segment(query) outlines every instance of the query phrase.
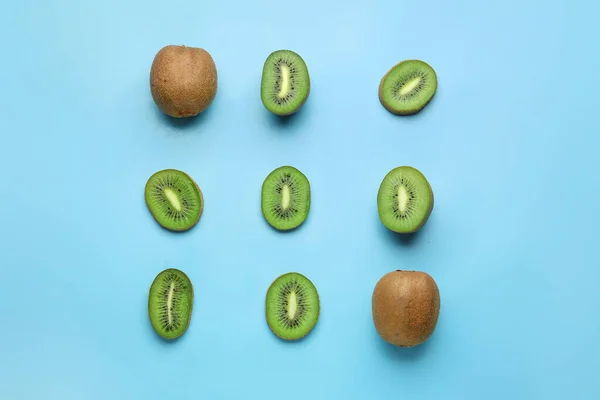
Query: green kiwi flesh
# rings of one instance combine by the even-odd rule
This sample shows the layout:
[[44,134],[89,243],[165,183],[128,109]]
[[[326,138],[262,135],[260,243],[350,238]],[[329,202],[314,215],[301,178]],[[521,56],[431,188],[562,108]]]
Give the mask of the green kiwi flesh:
[[261,207],[263,216],[270,225],[276,229],[284,231],[296,228],[304,222],[309,214],[311,197],[310,184],[306,176],[296,168],[291,166],[282,166],[272,171],[265,179],[262,186],[261,197]]
[[262,101],[267,110],[277,115],[289,115],[298,111],[306,101],[310,92],[310,79],[308,69],[304,60],[296,52],[289,50],[278,50],[271,53],[267,58],[263,66],[260,92]]
[[266,318],[269,327],[275,335],[284,340],[296,340],[306,336],[315,326],[320,316],[320,302],[318,293],[314,284],[302,274],[294,272],[290,272],[280,276],[274,280],[268,289],[266,296]]
[[377,197],[377,204],[379,217],[384,226],[395,232],[402,233],[412,233],[418,231],[427,221],[432,211],[434,204],[434,197],[432,189],[426,177],[418,170],[409,166],[401,166],[389,171],[381,182]]
[[204,201],[202,193],[195,181],[187,174],[181,171],[173,169],[166,169],[154,173],[148,180],[145,187],[145,199],[147,206],[155,220],[163,227],[172,231],[185,231],[190,229],[197,224],[202,214],[204,206]]
[[192,314],[194,293],[192,283],[185,273],[177,269],[170,268],[164,270],[157,275],[152,283],[149,291],[148,310],[149,317],[152,327],[162,338],[171,340],[179,337],[185,333],[189,326]]
[[433,68],[428,64],[420,60],[405,60],[395,65],[385,74],[380,83],[379,90],[379,99],[383,106],[390,112],[397,115],[409,115],[414,114],[422,110],[431,100],[435,94],[437,89],[437,75]]

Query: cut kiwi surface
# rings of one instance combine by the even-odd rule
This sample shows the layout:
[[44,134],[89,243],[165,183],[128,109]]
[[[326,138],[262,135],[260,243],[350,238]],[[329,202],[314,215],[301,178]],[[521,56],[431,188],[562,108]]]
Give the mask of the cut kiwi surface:
[[383,225],[394,232],[403,233],[410,233],[418,231],[427,221],[432,211],[434,204],[434,197],[432,189],[426,177],[418,170],[409,166],[400,166],[388,172],[382,181],[379,188],[377,198],[378,214]]
[[176,339],[185,333],[189,326],[192,314],[194,293],[192,283],[185,273],[175,268],[170,268],[164,270],[157,275],[151,285],[149,292],[148,309],[149,319],[154,330],[164,339]]
[[187,174],[181,171],[173,169],[166,169],[154,173],[148,180],[145,187],[145,199],[147,206],[155,220],[166,229],[174,231],[185,231],[190,229],[197,224],[202,214],[204,206],[204,201],[202,192],[194,180]]
[[296,228],[304,222],[309,214],[311,197],[310,184],[306,176],[296,168],[291,166],[282,166],[272,171],[263,182],[261,196],[261,208],[264,217],[271,226],[279,230],[288,230]]
[[267,110],[277,115],[289,115],[298,111],[305,104],[310,92],[310,79],[308,69],[306,64],[302,57],[295,52],[290,50],[278,50],[271,53],[267,58],[263,67],[260,92],[262,101]]
[[390,112],[397,115],[409,115],[414,114],[420,111],[431,101],[437,90],[437,75],[433,68],[428,64],[420,60],[405,60],[392,67],[384,76],[381,80],[379,87],[379,99],[383,106]]
[[266,318],[269,327],[275,335],[285,340],[297,340],[307,335],[315,326],[320,316],[320,301],[316,287],[306,276],[296,272],[289,272],[276,278],[269,287],[266,296]]

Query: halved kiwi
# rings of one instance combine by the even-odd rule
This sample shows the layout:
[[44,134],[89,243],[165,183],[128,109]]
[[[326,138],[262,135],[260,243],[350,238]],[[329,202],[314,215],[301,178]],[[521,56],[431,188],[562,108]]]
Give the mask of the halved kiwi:
[[310,191],[310,184],[306,176],[296,168],[291,166],[282,166],[272,171],[263,182],[261,196],[261,208],[264,217],[271,226],[279,230],[288,230],[296,228],[306,220],[310,209],[311,192]]
[[148,304],[148,313],[151,324],[153,328],[162,338],[169,339],[176,339],[185,333],[189,326],[192,314],[194,293],[193,287],[191,281],[185,273],[175,268],[170,268],[164,270],[157,275],[150,286]]
[[320,301],[316,286],[306,277],[300,273],[290,272],[276,278],[269,287],[266,296],[266,319],[269,327],[275,335],[285,340],[296,340],[305,336],[315,327],[320,315]]
[[391,170],[381,182],[377,197],[378,214],[381,221],[388,229],[400,233],[410,233],[418,231],[427,221],[432,211],[434,204],[434,197],[432,189],[426,177],[418,170],[410,166],[401,166]]
[[263,67],[260,92],[262,101],[267,110],[277,115],[289,115],[298,111],[306,101],[310,92],[310,76],[305,62],[300,55],[293,51],[289,50],[278,50],[271,53],[267,58]]
[[432,99],[437,89],[437,75],[433,68],[428,64],[420,60],[405,60],[392,67],[382,78],[379,87],[379,98],[382,105],[390,112],[397,115],[409,115],[414,114],[422,110]]
[[155,220],[162,226],[167,229],[173,231],[185,231],[190,229],[197,224],[202,214],[204,206],[204,201],[202,193],[195,181],[187,174],[181,171],[173,169],[166,169],[154,173],[148,180],[145,187],[145,199],[147,206]]

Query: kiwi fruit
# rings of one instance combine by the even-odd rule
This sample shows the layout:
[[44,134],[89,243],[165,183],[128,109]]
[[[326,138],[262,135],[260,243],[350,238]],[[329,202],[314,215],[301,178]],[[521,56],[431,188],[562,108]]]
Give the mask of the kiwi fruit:
[[271,53],[267,58],[263,67],[260,92],[262,102],[266,109],[274,114],[282,116],[290,115],[296,113],[304,104],[308,98],[310,91],[310,79],[308,69],[304,60],[296,52],[289,50],[278,50]]
[[163,227],[172,231],[185,231],[190,229],[198,223],[203,212],[204,206],[204,201],[202,192],[194,180],[187,174],[181,171],[174,169],[164,169],[153,174],[148,180],[145,186],[145,202],[154,219]]
[[372,315],[375,328],[378,334],[389,343],[401,347],[413,347],[426,341],[433,333],[437,324],[440,310],[440,296],[438,287],[434,279],[428,273],[417,271],[408,271],[396,270],[386,274],[377,282],[372,295]]
[[397,115],[410,115],[415,114],[422,110],[432,99],[437,89],[437,75],[433,68],[428,64],[420,60],[405,60],[393,66],[382,78],[379,87],[379,99],[382,105],[391,113]]
[[151,324],[153,328],[162,338],[171,340],[179,337],[187,331],[191,320],[193,306],[194,292],[192,283],[185,273],[175,268],[170,268],[162,271],[155,278],[150,287],[148,305],[148,313]]
[[320,315],[320,301],[316,286],[306,277],[300,273],[290,272],[276,278],[269,287],[266,296],[266,319],[269,327],[275,335],[284,340],[296,340],[305,336],[315,327]]
[[215,63],[211,55],[204,49],[195,47],[168,45],[159,50],[155,57],[151,66],[150,77],[151,94],[156,105],[164,113],[175,118],[193,117],[204,111],[213,101],[216,95],[218,83],[218,77]]
[[265,179],[262,186],[261,197],[261,207],[262,213],[267,222],[276,229],[284,231],[296,228],[304,222],[309,214],[311,197],[310,184],[306,176],[296,168],[291,166],[282,166],[272,171]]
[[418,231],[427,221],[433,209],[434,203],[434,197],[432,189],[426,177],[418,170],[410,166],[401,166],[393,169],[386,174],[379,187],[377,198],[378,213],[381,221],[386,228],[398,233],[412,233]]

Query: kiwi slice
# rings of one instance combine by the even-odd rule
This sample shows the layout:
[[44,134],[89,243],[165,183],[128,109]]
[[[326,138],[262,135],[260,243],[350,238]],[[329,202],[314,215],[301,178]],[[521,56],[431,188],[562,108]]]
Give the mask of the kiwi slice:
[[390,230],[401,233],[410,233],[418,231],[427,221],[432,211],[434,204],[434,198],[432,188],[424,175],[418,170],[409,166],[400,166],[390,171],[381,182],[377,197],[378,212],[381,222]]
[[408,115],[415,114],[421,110],[430,102],[437,90],[437,77],[433,68],[426,63],[420,60],[405,60],[392,67],[383,77],[380,83],[379,90],[379,99],[383,106],[390,112],[397,115]]
[[289,115],[298,111],[306,101],[310,92],[310,79],[308,69],[302,57],[293,51],[289,50],[278,50],[271,53],[267,58],[264,64],[263,68],[261,84],[261,99],[267,110],[277,115]]
[[164,270],[157,275],[152,283],[149,291],[148,310],[149,317],[151,324],[154,329],[162,338],[169,339],[176,339],[185,333],[189,326],[192,314],[194,293],[192,284],[186,273],[174,268],[170,268]]
[[278,277],[274,280],[268,289],[266,296],[266,317],[268,325],[274,334],[285,340],[297,340],[307,335],[314,327],[319,319],[320,311],[320,302],[318,293],[313,283],[302,274],[294,272],[289,272]]
[[190,229],[197,224],[202,214],[204,205],[204,201],[202,193],[195,181],[187,174],[181,171],[173,169],[166,169],[154,173],[148,180],[145,187],[145,199],[147,206],[155,220],[166,229],[174,231],[185,231]]
[[311,196],[310,191],[310,184],[306,176],[296,168],[291,166],[282,166],[272,171],[265,179],[262,186],[261,201],[261,205],[263,216],[271,226],[279,230],[288,230],[296,228],[305,221],[309,213]]

